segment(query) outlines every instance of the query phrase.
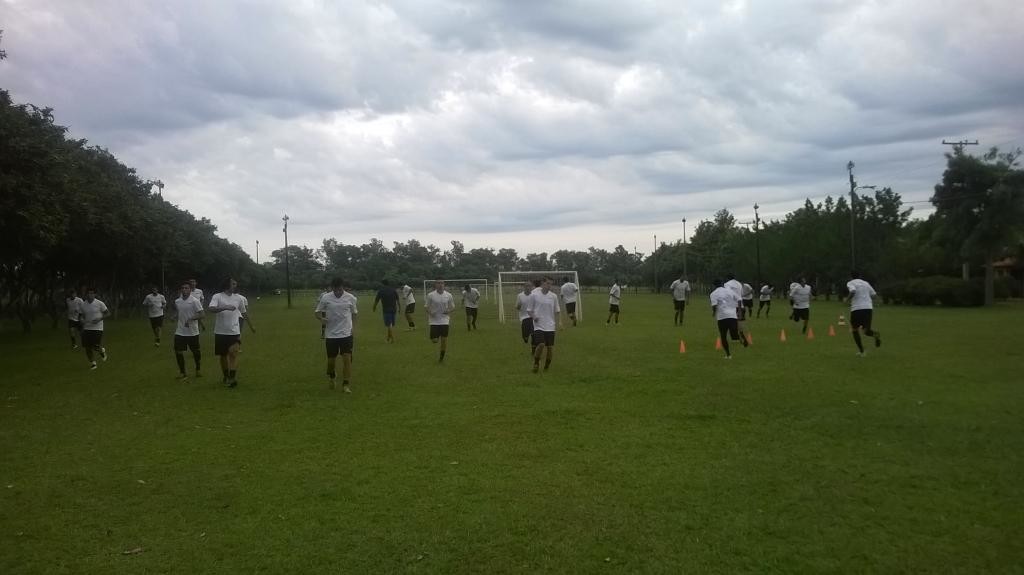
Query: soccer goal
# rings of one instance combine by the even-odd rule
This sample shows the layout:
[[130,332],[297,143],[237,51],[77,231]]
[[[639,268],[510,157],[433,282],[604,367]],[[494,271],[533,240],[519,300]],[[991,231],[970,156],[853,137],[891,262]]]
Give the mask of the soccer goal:
[[[502,323],[509,321],[516,322],[518,316],[515,307],[518,293],[522,291],[524,282],[542,279],[545,275],[553,279],[552,290],[560,294],[560,287],[566,278],[580,288],[578,275],[577,271],[548,271],[503,271],[499,272],[495,290],[498,301],[499,318]],[[578,321],[582,321],[582,292],[577,292],[576,316]]]
[[424,302],[428,293],[434,289],[434,285],[436,281],[444,281],[446,285],[446,290],[456,296],[462,291],[465,284],[469,284],[472,287],[477,288],[481,295],[481,300],[490,300],[494,286],[495,285],[486,279],[478,278],[473,278],[469,279],[432,279],[424,280],[423,285]]

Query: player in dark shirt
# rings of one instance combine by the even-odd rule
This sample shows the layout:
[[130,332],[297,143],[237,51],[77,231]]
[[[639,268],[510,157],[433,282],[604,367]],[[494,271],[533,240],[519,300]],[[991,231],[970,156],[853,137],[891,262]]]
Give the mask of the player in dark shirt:
[[394,343],[394,327],[396,319],[399,297],[398,292],[390,285],[387,279],[381,281],[382,287],[377,291],[372,310],[376,311],[378,303],[382,305],[383,318],[386,329],[386,340],[390,343]]

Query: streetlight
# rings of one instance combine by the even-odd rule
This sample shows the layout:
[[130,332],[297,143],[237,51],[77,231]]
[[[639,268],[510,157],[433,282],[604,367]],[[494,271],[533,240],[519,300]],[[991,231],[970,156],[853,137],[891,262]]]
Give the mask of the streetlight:
[[660,293],[660,289],[658,281],[658,266],[657,253],[658,247],[657,240],[657,236],[658,235],[654,234],[654,252],[652,252],[653,260],[654,277],[654,281],[655,293]]
[[293,306],[292,305],[290,279],[290,272],[288,248],[288,224],[289,218],[286,213],[282,219],[284,223],[283,232],[284,232],[285,240],[286,287],[287,297],[287,305],[289,309]]
[[756,289],[760,289],[761,283],[761,265],[759,241],[759,206],[756,202],[754,205],[755,216],[754,229],[755,237],[757,273]]
[[684,268],[683,273],[688,281],[687,266],[687,248],[686,225],[686,218],[682,218],[683,234],[683,252]]
[[850,205],[851,219],[850,223],[851,243],[851,270],[856,269],[856,259],[855,255],[856,251],[855,244],[855,215],[854,204],[856,197],[855,190],[866,189],[876,190],[876,185],[862,186],[855,185],[851,188],[850,197]]

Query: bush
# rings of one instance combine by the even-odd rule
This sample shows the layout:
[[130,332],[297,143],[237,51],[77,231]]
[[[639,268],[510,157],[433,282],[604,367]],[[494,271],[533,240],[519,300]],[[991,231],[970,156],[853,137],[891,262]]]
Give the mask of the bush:
[[980,306],[984,304],[984,282],[980,278],[965,280],[960,278],[944,276],[931,276],[890,282],[882,286],[881,296],[885,303],[929,306],[937,304],[952,307]]

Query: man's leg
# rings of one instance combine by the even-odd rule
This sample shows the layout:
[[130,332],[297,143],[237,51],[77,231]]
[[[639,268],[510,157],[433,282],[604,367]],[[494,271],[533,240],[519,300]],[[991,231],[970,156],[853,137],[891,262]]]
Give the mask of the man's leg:
[[185,365],[184,353],[183,351],[175,350],[175,358],[179,372],[179,378],[185,380],[187,376]]
[[852,336],[857,347],[860,355],[864,355],[864,350],[860,333],[860,328],[855,326],[851,326],[851,330]]
[[473,313],[472,320],[472,326],[475,331],[477,328],[477,318],[478,312],[475,308]]
[[613,317],[614,313],[615,312],[609,312],[608,319],[606,320],[606,324],[610,325],[612,317]]
[[328,355],[327,360],[327,366],[326,373],[329,379],[329,385],[332,390],[336,388],[336,356]]
[[439,339],[440,345],[439,358],[439,362],[443,362],[446,354],[447,344],[447,336],[441,336]]
[[677,305],[675,309],[674,318],[674,325],[679,325],[680,323],[680,310]]
[[228,369],[228,384],[231,388],[237,386],[238,355],[240,348],[240,344],[236,342],[232,344],[228,350],[228,353],[226,357]]
[[72,349],[77,349],[79,346],[76,337],[78,334],[77,328],[73,327],[69,327],[68,332],[69,330],[69,335],[71,343]]
[[351,393],[350,384],[352,368],[352,355],[351,351],[342,354],[342,388],[345,393]]
[[554,345],[550,343],[550,345],[546,344],[546,355],[544,367],[544,371],[548,370],[552,362]]
[[540,359],[543,355],[547,346],[544,344],[543,337],[538,337],[538,332],[534,332],[534,346],[533,359],[534,359],[532,371],[536,374],[539,370]]
[[730,357],[731,355],[729,344],[729,339],[728,326],[724,320],[720,320],[718,324],[719,332],[720,335],[719,339],[721,342],[726,357]]
[[686,302],[682,301],[680,305],[679,316],[679,323],[681,326],[684,322],[685,312]]
[[195,337],[195,342],[189,346],[191,350],[194,362],[195,372],[195,377],[201,377],[201,352],[200,347],[198,341],[198,336]]

